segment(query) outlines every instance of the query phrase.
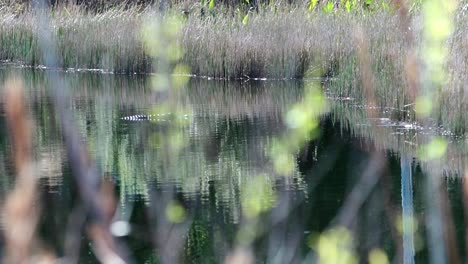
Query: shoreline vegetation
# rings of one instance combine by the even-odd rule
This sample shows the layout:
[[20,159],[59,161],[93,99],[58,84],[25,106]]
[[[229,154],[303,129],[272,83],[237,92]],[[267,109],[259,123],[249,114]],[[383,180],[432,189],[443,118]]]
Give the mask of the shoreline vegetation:
[[[359,47],[356,32],[361,32],[368,42],[372,73],[375,77],[376,106],[399,109],[395,115],[397,119],[414,118],[408,114],[414,99],[410,92],[406,66],[408,55],[421,46],[423,31],[423,17],[416,4],[411,7],[409,28],[403,33],[401,29],[401,18],[396,10],[384,1],[372,1],[372,6],[359,6],[352,10],[342,6],[330,8],[326,1],[311,1],[309,5],[294,3],[241,3],[219,2],[212,1],[208,3],[175,3],[165,10],[165,15],[179,15],[184,22],[178,41],[183,51],[182,62],[189,67],[192,75],[223,79],[255,78],[278,79],[300,79],[334,77],[335,81],[327,83],[326,88],[336,96],[349,97],[365,103],[365,94],[362,90],[361,72],[358,55]],[[142,36],[142,27],[149,18],[162,17],[161,7],[148,2],[136,4],[109,2],[104,1],[86,5],[53,3],[52,22],[58,43],[59,63],[63,69],[100,69],[104,71],[127,74],[158,72],[157,64],[147,52]],[[468,111],[466,96],[468,77],[468,29],[462,25],[468,25],[467,1],[461,1],[455,20],[455,30],[447,43],[449,51],[447,64],[449,80],[436,97],[439,107],[433,118],[440,124],[457,134],[464,134],[468,127],[465,115]],[[37,25],[32,8],[17,3],[8,5],[0,1],[0,60],[35,67],[43,64],[38,44]],[[408,42],[408,35],[414,36],[414,43]]]

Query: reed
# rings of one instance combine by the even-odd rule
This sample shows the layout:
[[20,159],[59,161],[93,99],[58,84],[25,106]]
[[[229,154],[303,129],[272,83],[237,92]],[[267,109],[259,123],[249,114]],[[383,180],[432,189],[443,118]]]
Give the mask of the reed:
[[[381,9],[365,13],[340,10],[328,15],[320,9],[311,11],[303,7],[265,5],[257,12],[221,7],[201,15],[198,9],[199,5],[195,4],[188,8],[184,5],[174,6],[169,13],[178,13],[182,10],[190,10],[181,39],[185,53],[184,62],[191,66],[193,74],[205,76],[227,78],[253,77],[280,78],[304,78],[343,73],[355,66],[353,62],[356,54],[355,29],[362,28],[370,43],[370,52],[377,71],[383,69],[386,74],[394,68],[391,77],[401,71],[403,54],[408,48],[404,38],[405,32],[398,31],[399,18],[392,11]],[[122,5],[97,13],[88,12],[81,6],[67,5],[54,9],[52,20],[57,38],[61,65],[65,68],[81,68],[102,69],[118,72],[148,72],[153,70],[151,61],[145,52],[140,37],[141,24],[152,17],[161,15],[152,8],[141,9],[136,6],[130,7]],[[37,45],[36,15],[33,11],[19,12],[3,5],[0,9],[0,37],[1,41],[0,60],[19,62],[25,65],[38,65],[43,64]],[[466,23],[466,15],[462,14],[458,22],[459,30],[451,42],[453,62],[450,66],[456,76],[462,76],[466,71],[466,39],[463,25]],[[420,34],[419,25],[415,25],[416,35]]]
[[[97,14],[92,14],[77,6],[70,6],[56,9],[53,14],[52,21],[58,43],[59,63],[63,68],[76,68],[99,69],[121,73],[146,72],[150,71],[150,65],[149,60],[143,49],[139,36],[140,16],[144,15],[135,8],[131,9],[116,8]],[[0,53],[0,59],[33,66],[43,65],[44,61],[38,47],[38,33],[35,13],[31,11],[23,14],[17,14],[7,8],[1,8],[0,13],[0,39],[2,46]]]

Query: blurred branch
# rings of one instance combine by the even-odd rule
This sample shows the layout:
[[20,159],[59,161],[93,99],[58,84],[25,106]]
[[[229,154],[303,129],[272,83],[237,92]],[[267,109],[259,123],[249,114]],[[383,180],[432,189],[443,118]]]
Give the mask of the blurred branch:
[[73,209],[69,216],[69,219],[67,223],[67,227],[65,235],[64,247],[65,263],[78,263],[80,250],[81,237],[81,233],[85,225],[86,219],[86,212],[82,206],[77,206],[79,207]]
[[[113,193],[107,190],[101,191],[101,179],[98,168],[92,159],[83,140],[80,136],[73,122],[73,117],[65,102],[70,102],[67,94],[68,86],[61,75],[48,72],[48,76],[50,79],[50,95],[53,99],[55,110],[60,117],[60,124],[65,143],[67,154],[74,177],[77,184],[82,202],[89,220],[87,227],[88,234],[93,242],[93,249],[97,258],[104,263],[129,263],[128,251],[116,241],[110,232],[109,226],[111,217],[105,201],[111,199]],[[50,28],[50,11],[47,7],[47,3],[43,0],[42,3],[38,3],[37,11],[40,35],[39,43],[48,67],[54,67],[58,65],[56,44],[55,37]]]
[[[338,224],[350,228],[351,225],[359,210],[371,192],[377,184],[386,167],[386,162],[383,154],[377,151],[373,151],[366,169],[362,175],[359,181],[354,187],[351,192],[345,200],[345,202],[337,216]],[[372,62],[368,51],[369,47],[368,39],[364,34],[361,28],[356,28],[355,36],[358,49],[358,56],[361,73],[361,79],[368,106],[367,110],[369,118],[374,118],[378,117],[375,95],[375,78],[372,71]],[[373,124],[371,125],[378,130],[380,129]]]
[[454,222],[453,215],[447,191],[445,189],[442,184],[439,187],[440,194],[442,207],[442,221],[444,221],[444,238],[446,242],[445,244],[448,256],[449,263],[454,264],[458,264],[462,263],[458,247],[457,245],[456,230]]
[[358,57],[362,84],[365,96],[367,103],[367,110],[370,118],[378,118],[377,107],[377,102],[375,94],[375,77],[372,70],[372,63],[371,58],[369,52],[369,47],[370,47],[368,38],[360,27],[356,27],[355,34],[355,43],[358,48]]
[[178,263],[181,261],[180,257],[184,248],[186,236],[190,228],[192,221],[192,217],[181,216],[180,222],[174,222],[167,218],[167,213],[172,203],[175,191],[170,188],[158,191],[153,187],[150,191],[150,200],[148,213],[150,221],[150,225],[152,234],[152,240],[154,248],[158,249],[158,252],[160,263],[165,264]]
[[406,1],[400,0],[395,0],[394,3],[395,6],[398,10],[400,29],[402,34],[404,35],[407,47],[406,61],[405,64],[405,70],[408,89],[410,99],[409,103],[413,104],[417,94],[420,89],[420,73],[419,69],[420,63],[417,58],[415,48],[414,50],[415,42],[415,37],[414,30],[411,26],[411,19],[409,10]]
[[[401,212],[393,206],[397,202],[393,201],[391,193],[394,187],[393,185],[391,173],[385,173],[382,177],[380,182],[384,199],[384,207],[385,213],[388,218],[390,223],[397,223],[397,219]],[[396,250],[395,256],[394,258],[396,263],[402,262],[404,257],[403,252],[404,251],[403,247],[403,243],[400,243],[404,240],[400,232],[399,234],[395,224],[391,224],[389,227],[393,243]]]
[[359,210],[371,192],[378,183],[380,178],[384,173],[386,166],[385,158],[383,154],[378,152],[372,153],[366,171],[362,175],[359,181],[354,187],[351,192],[345,200],[345,202],[340,211],[337,215],[338,224],[344,226],[348,228],[352,225],[353,221],[357,215]]
[[[468,181],[465,179],[468,179],[468,167],[465,171],[464,177],[465,181],[463,181],[463,200],[464,212],[464,216],[465,226],[468,226]],[[465,228],[465,252],[468,252],[468,228]]]
[[20,80],[16,79],[12,79],[7,82],[6,87],[5,103],[6,117],[12,141],[12,148],[16,172],[16,182],[14,190],[9,194],[3,211],[4,223],[4,231],[6,243],[6,252],[4,262],[9,263],[29,263],[37,252],[35,252],[35,234],[38,223],[39,215],[39,208],[37,188],[37,178],[36,171],[32,156],[32,139],[33,125],[27,113],[26,102],[23,92],[23,86]]

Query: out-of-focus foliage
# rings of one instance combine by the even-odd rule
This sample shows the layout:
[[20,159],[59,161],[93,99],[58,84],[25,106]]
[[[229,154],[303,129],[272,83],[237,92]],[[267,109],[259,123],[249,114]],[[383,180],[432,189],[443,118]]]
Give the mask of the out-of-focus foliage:
[[169,221],[173,223],[180,223],[184,221],[186,217],[186,211],[184,207],[183,207],[179,204],[175,202],[172,203],[167,205],[166,210],[166,216]]
[[446,67],[449,56],[449,50],[446,43],[449,38],[453,33],[455,29],[454,18],[455,11],[457,10],[457,1],[453,0],[442,1],[440,0],[428,0],[423,3],[424,25],[424,38],[422,50],[424,64],[423,79],[423,92],[417,100],[415,109],[417,114],[421,117],[428,117],[432,112],[434,107],[439,107],[438,104],[433,105],[433,100],[441,100],[437,98],[444,87],[447,83],[448,79],[448,71]]
[[280,174],[287,175],[294,171],[295,167],[295,155],[300,147],[301,147],[307,142],[316,138],[320,134],[319,125],[319,117],[328,110],[326,99],[323,93],[316,82],[310,82],[305,87],[305,93],[303,101],[291,107],[291,108],[285,115],[285,122],[290,131],[287,136],[274,142],[271,151],[271,155],[276,171]]
[[441,158],[446,154],[447,148],[447,142],[445,139],[439,138],[433,138],[428,144],[424,145],[420,148],[419,158],[422,160],[427,161]]
[[369,264],[388,264],[390,263],[388,259],[387,255],[383,250],[379,249],[374,249],[369,253],[369,257],[368,260]]
[[345,228],[341,227],[337,227],[329,230],[319,235],[315,235],[311,236],[309,242],[309,246],[314,249],[317,253],[320,263],[329,264],[339,264],[344,263],[354,264],[358,263],[358,257],[353,249],[354,245],[352,234]]
[[[439,110],[442,106],[441,92],[447,84],[448,80],[448,75],[447,64],[449,57],[449,50],[446,43],[455,30],[454,15],[457,8],[457,1],[453,0],[442,1],[440,0],[429,0],[424,2],[423,6],[424,22],[424,40],[422,50],[424,64],[422,93],[417,97],[415,109],[417,115],[421,118],[428,118],[434,110]],[[419,157],[423,160],[429,160],[441,158],[445,155],[447,148],[447,144],[444,139],[434,138],[426,145],[421,148]],[[439,103],[433,104],[434,100]]]
[[272,189],[272,184],[266,180],[269,178],[264,175],[259,175],[261,176],[253,177],[252,181],[247,183],[242,189],[242,201],[243,211],[247,218],[254,218],[259,217],[261,213],[267,212],[275,206],[277,198],[275,193]]
[[184,54],[183,48],[179,41],[183,26],[184,26],[182,17],[172,15],[161,17],[157,16],[147,22],[143,27],[141,34],[145,46],[148,53],[155,61],[156,68],[155,70],[158,74],[153,77],[153,85],[156,90],[161,91],[169,89],[179,89],[185,86],[188,81],[188,76],[190,73],[190,68],[180,62]]

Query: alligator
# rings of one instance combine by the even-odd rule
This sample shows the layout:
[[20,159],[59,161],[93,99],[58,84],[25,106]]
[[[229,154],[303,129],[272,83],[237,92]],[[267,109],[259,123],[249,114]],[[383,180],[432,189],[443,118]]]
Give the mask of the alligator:
[[[174,119],[176,115],[172,113],[165,113],[161,114],[157,114],[137,115],[132,115],[121,117],[121,120],[130,121],[167,121],[171,119]],[[181,118],[188,119],[188,114],[185,114],[181,116]]]
[[141,121],[150,120],[154,119],[154,115],[131,115],[129,116],[125,116],[121,118],[122,120],[131,121]]

